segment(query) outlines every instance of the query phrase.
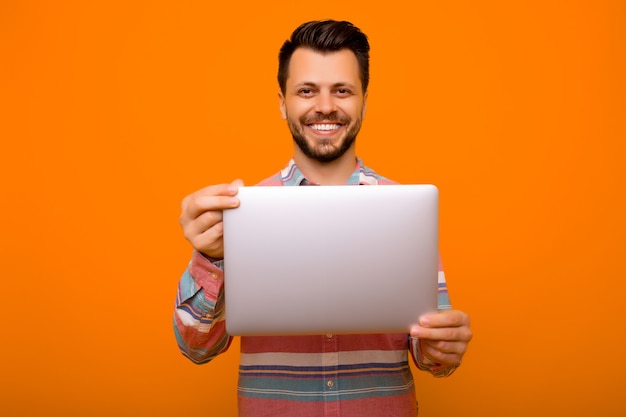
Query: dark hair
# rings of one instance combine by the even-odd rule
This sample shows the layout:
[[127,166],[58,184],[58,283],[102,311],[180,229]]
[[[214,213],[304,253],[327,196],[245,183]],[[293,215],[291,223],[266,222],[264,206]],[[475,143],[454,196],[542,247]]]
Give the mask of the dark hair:
[[349,49],[354,53],[358,61],[363,92],[367,91],[369,80],[369,54],[370,46],[366,35],[357,27],[347,21],[324,20],[326,21],[313,21],[305,23],[296,28],[289,39],[285,41],[279,53],[278,82],[283,95],[285,92],[290,60],[295,50],[300,47],[309,48],[315,51],[324,53],[338,51],[342,49]]

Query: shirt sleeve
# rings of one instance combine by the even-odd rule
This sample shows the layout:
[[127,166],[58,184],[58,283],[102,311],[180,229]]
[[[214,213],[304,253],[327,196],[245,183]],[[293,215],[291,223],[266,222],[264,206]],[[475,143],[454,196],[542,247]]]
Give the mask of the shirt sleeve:
[[[459,366],[446,366],[432,361],[426,357],[422,353],[418,338],[409,337],[409,350],[416,366],[421,370],[429,372],[436,377],[446,377],[452,374]],[[452,308],[450,302],[449,296],[446,283],[445,274],[443,270],[441,260],[439,261],[438,280],[438,310],[448,310]]]
[[223,298],[224,290],[223,261],[212,262],[196,251],[193,255],[191,261],[179,282],[174,314],[174,331],[179,348],[183,354],[195,363],[200,364],[209,362],[218,355],[226,351],[232,342],[232,337],[226,333],[224,318],[224,302]]

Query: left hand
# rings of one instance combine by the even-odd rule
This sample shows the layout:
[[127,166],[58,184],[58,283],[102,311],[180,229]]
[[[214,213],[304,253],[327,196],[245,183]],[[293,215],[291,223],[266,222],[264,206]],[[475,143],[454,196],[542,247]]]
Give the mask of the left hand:
[[469,326],[470,322],[469,316],[464,312],[457,310],[442,310],[437,313],[423,315],[419,319],[417,324],[411,327],[410,332],[411,336],[419,339],[422,351],[425,357],[434,362],[447,366],[456,366],[460,365],[467,348],[469,342],[472,338],[472,332]]

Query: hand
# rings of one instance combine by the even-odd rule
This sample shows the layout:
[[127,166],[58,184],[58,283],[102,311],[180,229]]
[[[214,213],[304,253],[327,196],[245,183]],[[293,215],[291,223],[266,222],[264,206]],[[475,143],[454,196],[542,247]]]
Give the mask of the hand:
[[466,313],[456,310],[441,310],[440,312],[421,316],[417,325],[412,326],[410,330],[410,335],[419,339],[422,352],[426,358],[434,362],[447,366],[456,366],[460,365],[467,348],[469,342],[472,338],[472,332],[469,326],[470,321],[469,317]]
[[242,180],[236,180],[232,183],[209,186],[189,195],[182,200],[182,210],[179,220],[185,237],[196,250],[211,258],[218,259],[223,259],[223,227],[222,218],[223,210],[239,207],[239,200],[236,196],[239,186],[243,185]]

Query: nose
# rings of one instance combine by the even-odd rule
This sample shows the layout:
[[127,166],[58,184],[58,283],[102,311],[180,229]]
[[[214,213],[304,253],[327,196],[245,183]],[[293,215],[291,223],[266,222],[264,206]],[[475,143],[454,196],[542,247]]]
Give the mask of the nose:
[[330,92],[322,92],[316,96],[315,110],[316,112],[327,115],[332,113],[336,111],[336,106],[334,98]]

